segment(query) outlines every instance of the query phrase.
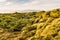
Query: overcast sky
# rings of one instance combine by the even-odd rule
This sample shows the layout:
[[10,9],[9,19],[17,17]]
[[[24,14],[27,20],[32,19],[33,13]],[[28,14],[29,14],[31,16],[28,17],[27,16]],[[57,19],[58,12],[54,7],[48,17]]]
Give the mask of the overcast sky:
[[60,8],[60,0],[0,0],[0,12],[13,12],[17,11],[30,10],[48,10],[56,8]]

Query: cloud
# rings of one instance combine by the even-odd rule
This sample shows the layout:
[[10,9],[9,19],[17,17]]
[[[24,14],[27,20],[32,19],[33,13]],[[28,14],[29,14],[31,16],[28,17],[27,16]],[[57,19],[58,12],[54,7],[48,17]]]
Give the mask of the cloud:
[[32,1],[24,4],[22,5],[24,6],[29,5],[32,6],[30,5],[35,5],[39,4],[39,1],[35,0]]
[[6,2],[8,0],[0,0],[0,4],[2,2]]
[[47,10],[55,8],[60,8],[60,0],[0,0],[0,12],[12,12],[13,10],[13,12],[17,11],[26,10]]

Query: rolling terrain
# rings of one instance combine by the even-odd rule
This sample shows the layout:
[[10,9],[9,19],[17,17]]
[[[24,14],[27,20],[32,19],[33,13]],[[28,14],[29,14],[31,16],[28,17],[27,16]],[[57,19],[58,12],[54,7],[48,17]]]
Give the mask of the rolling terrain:
[[0,40],[60,40],[60,9],[55,9],[50,11],[46,11],[32,12],[19,13],[17,12],[9,14],[4,14],[0,13]]

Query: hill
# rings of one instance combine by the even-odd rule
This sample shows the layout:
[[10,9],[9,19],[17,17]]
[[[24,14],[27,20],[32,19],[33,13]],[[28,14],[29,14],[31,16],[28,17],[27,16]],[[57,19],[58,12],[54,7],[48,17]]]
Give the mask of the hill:
[[0,40],[60,40],[60,9],[55,9],[50,11],[46,11],[32,12],[18,13],[19,12],[8,14],[1,14],[0,12]]

